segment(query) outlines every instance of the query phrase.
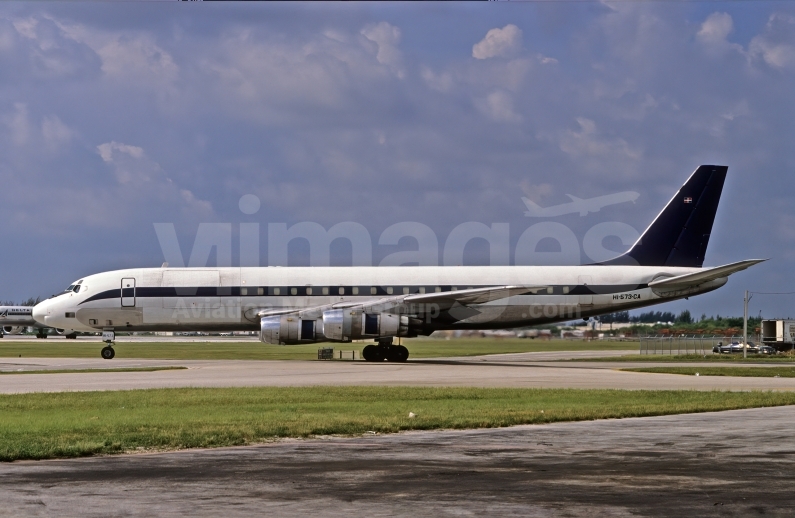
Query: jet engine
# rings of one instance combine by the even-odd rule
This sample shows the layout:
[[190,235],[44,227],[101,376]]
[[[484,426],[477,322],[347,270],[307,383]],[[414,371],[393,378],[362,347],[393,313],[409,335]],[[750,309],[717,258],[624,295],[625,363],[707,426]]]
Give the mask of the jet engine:
[[360,307],[331,310],[323,312],[323,325],[325,337],[330,340],[339,341],[350,341],[355,339],[397,336],[409,336],[410,330],[410,318],[404,315],[383,312],[377,313],[367,313]]
[[261,318],[261,328],[260,339],[262,342],[274,344],[286,344],[309,343],[323,340],[323,320],[307,319],[301,318],[296,314],[288,314],[290,315],[270,316]]
[[27,326],[4,326],[3,325],[2,330],[4,334],[20,334],[25,331],[26,327]]

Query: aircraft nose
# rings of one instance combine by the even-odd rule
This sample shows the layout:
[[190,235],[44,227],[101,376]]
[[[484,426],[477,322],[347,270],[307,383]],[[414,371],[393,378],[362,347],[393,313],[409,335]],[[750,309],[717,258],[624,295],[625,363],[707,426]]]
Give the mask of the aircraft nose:
[[49,313],[48,309],[48,305],[45,301],[35,305],[32,311],[32,316],[35,321],[45,325],[45,318]]

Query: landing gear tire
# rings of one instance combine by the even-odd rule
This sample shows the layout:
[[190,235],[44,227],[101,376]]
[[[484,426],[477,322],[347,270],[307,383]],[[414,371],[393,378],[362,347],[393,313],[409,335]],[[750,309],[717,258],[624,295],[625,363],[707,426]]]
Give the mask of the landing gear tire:
[[115,350],[111,347],[109,346],[105,346],[101,351],[101,355],[103,359],[109,360],[114,358],[115,354]]
[[71,333],[64,336],[66,337],[64,338],[69,339],[76,339],[77,337],[77,333]]
[[47,334],[37,334],[36,337],[38,339],[45,339],[47,338]]
[[391,362],[406,362],[409,356],[409,352],[407,348],[401,345],[396,346],[390,346],[388,353],[387,360]]
[[365,346],[362,352],[362,356],[366,361],[375,362],[383,362],[385,358],[385,354],[384,347],[373,344]]

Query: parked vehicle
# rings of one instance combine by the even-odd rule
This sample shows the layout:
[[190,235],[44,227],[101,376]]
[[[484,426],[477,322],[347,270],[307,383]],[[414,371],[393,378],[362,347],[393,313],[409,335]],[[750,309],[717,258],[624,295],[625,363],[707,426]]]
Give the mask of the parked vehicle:
[[777,349],[771,346],[767,345],[760,345],[758,349],[758,354],[777,354]]
[[715,347],[713,348],[713,352],[724,354],[737,353],[741,353],[743,350],[743,345],[739,342],[731,342],[733,343],[724,345],[720,343]]

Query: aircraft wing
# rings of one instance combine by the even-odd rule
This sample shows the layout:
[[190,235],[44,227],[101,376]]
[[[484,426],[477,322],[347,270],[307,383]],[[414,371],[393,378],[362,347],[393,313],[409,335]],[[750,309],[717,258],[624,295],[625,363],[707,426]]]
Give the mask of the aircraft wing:
[[391,296],[374,298],[366,300],[353,300],[323,305],[307,308],[283,308],[253,309],[246,313],[249,318],[258,318],[283,315],[295,313],[317,313],[329,309],[339,309],[349,307],[360,306],[384,309],[404,303],[413,303],[435,304],[441,309],[447,309],[457,303],[460,305],[477,304],[494,301],[513,296],[532,293],[547,288],[547,286],[499,286],[433,293]]
[[709,281],[728,276],[732,274],[746,269],[756,264],[766,261],[768,259],[753,259],[751,260],[746,260],[717,267],[705,269],[698,272],[672,277],[655,280],[649,283],[650,288],[669,290],[678,290],[697,286]]

